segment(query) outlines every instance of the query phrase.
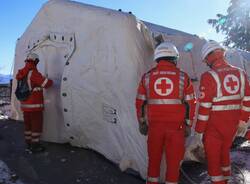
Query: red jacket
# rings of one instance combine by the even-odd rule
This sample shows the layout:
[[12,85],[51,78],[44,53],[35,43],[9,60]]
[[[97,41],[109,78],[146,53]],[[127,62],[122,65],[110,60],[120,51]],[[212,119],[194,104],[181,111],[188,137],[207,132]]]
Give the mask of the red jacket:
[[191,82],[187,74],[182,71],[176,67],[173,63],[165,61],[160,61],[156,67],[151,70],[143,76],[139,86],[136,101],[137,116],[140,123],[140,118],[146,118],[150,124],[151,121],[166,122],[172,122],[176,128],[181,125],[177,123],[184,123],[186,112],[186,106],[183,104],[186,103],[189,107],[187,120],[188,118],[187,122],[191,127],[190,120],[193,120],[195,111],[195,105],[196,101],[192,83]]
[[42,111],[44,108],[43,89],[44,88],[48,88],[53,85],[53,81],[49,79],[44,77],[37,69],[35,64],[32,62],[26,62],[25,67],[19,70],[16,76],[17,81],[18,80],[22,80],[21,79],[28,75],[29,76],[30,74],[30,77],[28,77],[28,81],[30,81],[31,88],[32,90],[31,94],[26,101],[21,101],[21,110],[24,111]]
[[[232,66],[222,61],[222,64],[212,70],[206,72],[201,76],[200,89],[199,103],[198,116],[195,130],[200,133],[210,130],[216,130],[223,135],[228,135],[233,136],[237,129],[239,120],[248,121],[250,113],[250,88],[248,80],[245,73],[240,69]],[[232,122],[234,123],[227,123]]]

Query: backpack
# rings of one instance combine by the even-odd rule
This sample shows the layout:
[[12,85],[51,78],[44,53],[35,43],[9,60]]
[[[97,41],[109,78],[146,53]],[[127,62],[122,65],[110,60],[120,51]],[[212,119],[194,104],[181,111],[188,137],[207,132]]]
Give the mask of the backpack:
[[30,77],[32,73],[32,71],[31,71],[22,79],[17,81],[17,86],[15,92],[16,98],[21,101],[23,101],[27,100],[31,93]]

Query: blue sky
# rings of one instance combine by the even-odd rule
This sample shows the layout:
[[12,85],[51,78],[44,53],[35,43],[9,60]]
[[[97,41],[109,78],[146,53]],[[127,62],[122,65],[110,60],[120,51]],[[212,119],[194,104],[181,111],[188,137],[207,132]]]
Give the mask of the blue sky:
[[[215,18],[217,13],[221,13],[225,14],[231,0],[149,0],[145,1],[139,0],[85,0],[77,0],[77,1],[113,9],[121,9],[124,11],[131,11],[140,19],[167,27],[202,36],[208,39],[213,39],[221,42],[224,38],[224,35],[215,33],[214,29],[207,23],[207,19],[211,18]],[[16,41],[22,34],[25,30],[41,7],[48,0],[1,0],[1,5],[0,18],[1,22],[0,35],[0,73],[5,74],[10,74],[14,57],[14,53]]]

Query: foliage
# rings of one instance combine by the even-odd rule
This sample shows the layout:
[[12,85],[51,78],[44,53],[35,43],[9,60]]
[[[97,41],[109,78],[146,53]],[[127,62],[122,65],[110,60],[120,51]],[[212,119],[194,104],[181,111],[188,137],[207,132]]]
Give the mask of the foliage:
[[231,0],[226,15],[218,14],[216,19],[209,19],[208,22],[210,24],[215,28],[217,33],[220,32],[226,35],[223,45],[239,48],[245,50],[250,51],[250,1],[248,0]]

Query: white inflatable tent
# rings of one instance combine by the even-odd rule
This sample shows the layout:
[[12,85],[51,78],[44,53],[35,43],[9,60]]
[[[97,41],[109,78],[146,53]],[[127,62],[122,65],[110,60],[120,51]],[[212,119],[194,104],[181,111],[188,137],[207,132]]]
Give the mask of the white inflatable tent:
[[[177,46],[181,56],[178,65],[191,76],[197,88],[200,74],[209,68],[204,65],[200,64],[200,48],[204,40],[194,35],[144,22],[137,20],[135,16],[131,14],[93,6],[66,0],[50,0],[43,6],[24,33],[17,42],[15,54],[14,77],[19,69],[23,67],[27,53],[34,52],[38,54],[40,58],[38,70],[54,81],[54,86],[44,92],[45,102],[43,140],[52,142],[63,143],[68,142],[72,145],[96,150],[112,161],[119,164],[124,169],[129,167],[139,172],[142,177],[146,178],[147,157],[146,138],[139,134],[135,108],[135,101],[138,83],[144,73],[154,66],[153,57],[154,39],[159,35],[166,41],[171,41]],[[12,118],[19,120],[23,118],[20,109],[20,104],[12,93]],[[16,86],[16,80],[13,80],[13,90]],[[184,49],[187,44],[191,45],[190,49]]]

